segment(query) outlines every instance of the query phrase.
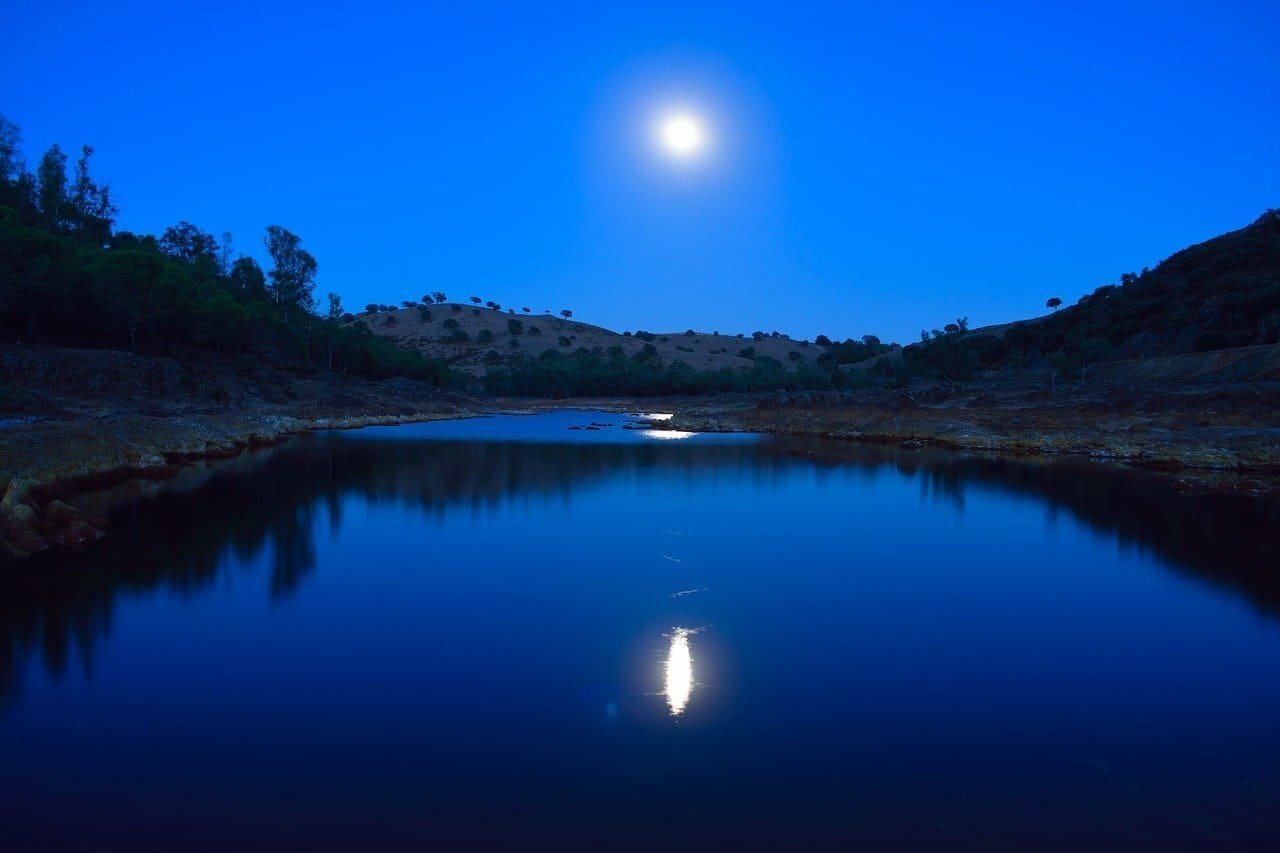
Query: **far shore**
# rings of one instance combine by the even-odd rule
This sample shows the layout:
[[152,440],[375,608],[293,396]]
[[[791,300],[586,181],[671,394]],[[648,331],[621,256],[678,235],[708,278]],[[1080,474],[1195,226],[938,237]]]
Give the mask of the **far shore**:
[[891,444],[908,449],[930,446],[968,452],[1047,456],[1069,455],[1169,472],[1170,487],[1188,493],[1222,492],[1280,499],[1280,387],[1265,385],[1140,389],[1113,387],[1026,387],[993,385],[882,387],[842,392],[727,394],[700,397],[537,399],[480,397],[446,393],[398,379],[381,383],[292,380],[280,395],[234,384],[224,399],[211,400],[184,389],[143,388],[144,394],[120,394],[118,386],[87,392],[74,385],[53,388],[36,399],[30,391],[19,407],[0,406],[0,541],[10,554],[21,556],[55,546],[83,547],[103,534],[104,521],[76,509],[75,495],[131,478],[164,479],[196,461],[227,457],[308,431],[408,423],[503,413],[534,413],[571,408],[615,412],[671,412],[670,427],[697,432],[756,432]]

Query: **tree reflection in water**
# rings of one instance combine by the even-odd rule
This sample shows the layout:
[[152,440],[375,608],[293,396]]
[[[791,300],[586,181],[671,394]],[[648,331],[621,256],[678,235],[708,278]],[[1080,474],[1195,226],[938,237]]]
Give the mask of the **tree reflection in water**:
[[749,471],[764,483],[801,468],[834,466],[920,478],[923,499],[948,503],[963,513],[965,492],[972,487],[995,489],[1043,502],[1049,512],[1066,511],[1122,545],[1147,548],[1171,565],[1244,595],[1269,616],[1280,614],[1280,575],[1273,560],[1280,535],[1280,506],[1244,498],[1179,496],[1166,476],[1071,460],[1027,461],[799,439],[770,439],[755,443],[650,442],[571,444],[488,441],[384,440],[357,432],[302,436],[283,446],[246,456],[216,471],[199,489],[129,502],[110,513],[114,532],[86,554],[48,554],[32,560],[0,566],[0,703],[13,700],[23,667],[38,657],[53,676],[66,672],[72,653],[91,674],[94,648],[108,637],[116,596],[160,587],[190,597],[209,589],[221,574],[253,562],[269,548],[269,595],[281,600],[296,592],[318,562],[315,534],[323,516],[334,531],[343,525],[343,501],[355,495],[373,503],[393,502],[437,515],[456,507],[484,507],[522,496],[570,495],[576,486],[609,477],[650,472],[691,475],[719,468]]

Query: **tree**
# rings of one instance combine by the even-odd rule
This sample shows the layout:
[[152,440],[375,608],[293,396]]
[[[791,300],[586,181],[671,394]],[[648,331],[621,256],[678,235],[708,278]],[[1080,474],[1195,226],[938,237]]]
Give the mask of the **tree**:
[[961,330],[958,324],[954,323],[949,323],[944,326],[944,331],[948,334],[958,334]]
[[447,298],[445,292],[438,291],[433,294],[437,302],[442,304],[446,302]]
[[0,114],[0,183],[16,182],[25,170],[25,163],[20,153],[21,139],[21,133],[19,127],[8,120]]
[[223,231],[221,239],[221,246],[217,256],[218,270],[219,274],[223,276],[229,276],[232,265],[232,235],[230,231]]
[[0,205],[11,207],[27,220],[33,219],[36,211],[36,177],[26,170],[25,161],[20,152],[21,136],[19,128],[0,115]]
[[331,292],[327,295],[328,305],[328,318],[335,321],[340,320],[344,312],[339,294]]
[[819,334],[815,339],[815,343],[820,346],[831,346],[831,341],[829,337],[823,334]]
[[528,307],[522,307],[522,310],[524,314],[530,314],[532,310]]
[[313,304],[313,292],[318,265],[316,259],[300,246],[300,238],[280,226],[274,225],[268,227],[264,242],[273,262],[273,268],[269,274],[271,296],[278,309],[300,309],[309,310]]
[[968,331],[969,321],[967,317],[959,317],[956,321],[959,331],[963,332]]
[[57,232],[64,230],[70,213],[70,203],[67,195],[66,156],[58,145],[54,144],[43,155],[37,169],[37,204],[45,225],[49,230]]
[[253,300],[262,300],[268,297],[264,272],[254,259],[246,256],[241,256],[232,265],[229,276],[232,288],[246,298]]
[[82,155],[77,162],[76,180],[71,202],[75,220],[75,228],[85,242],[101,247],[108,241],[118,211],[110,199],[109,186],[97,184],[90,176],[88,162],[95,150],[86,144],[82,149]]
[[1048,299],[1045,306],[1055,311],[1063,302],[1061,298],[1055,296]]
[[566,309],[560,311],[560,315],[566,319],[572,318],[573,314],[572,310]]
[[192,264],[210,273],[215,273],[220,265],[220,250],[218,242],[211,234],[204,232],[190,222],[180,221],[177,225],[166,228],[159,241],[161,249],[167,254],[185,263]]
[[479,296],[475,296],[468,297],[472,303],[476,305],[480,305],[483,301]]

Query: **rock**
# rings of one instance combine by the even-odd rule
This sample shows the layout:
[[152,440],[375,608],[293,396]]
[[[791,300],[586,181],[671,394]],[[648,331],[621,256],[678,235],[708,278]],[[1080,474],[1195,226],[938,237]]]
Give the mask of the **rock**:
[[64,544],[79,545],[94,541],[105,535],[84,521],[80,520],[72,523],[62,536]]
[[83,521],[83,516],[80,511],[60,500],[55,499],[46,504],[43,510],[44,518],[51,523],[59,527],[66,527],[77,521]]

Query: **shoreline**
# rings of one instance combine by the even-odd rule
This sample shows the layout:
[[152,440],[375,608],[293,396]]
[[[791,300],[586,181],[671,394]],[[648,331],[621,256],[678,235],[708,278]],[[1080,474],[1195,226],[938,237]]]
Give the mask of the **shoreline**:
[[[247,451],[278,444],[301,433],[507,414],[532,414],[569,409],[615,412],[671,411],[670,427],[695,432],[746,432],[892,445],[908,450],[926,447],[1013,457],[1075,457],[1169,474],[1171,488],[1186,494],[1225,493],[1280,500],[1280,429],[1240,426],[1172,430],[1154,423],[1142,406],[1112,411],[1104,424],[1086,402],[1072,397],[1051,406],[1026,406],[1006,397],[972,400],[960,407],[955,399],[904,399],[901,392],[871,390],[836,394],[716,395],[690,398],[452,399],[437,394],[415,406],[397,405],[395,413],[366,405],[363,412],[309,417],[260,411],[169,413],[69,413],[32,420],[18,418],[0,431],[0,541],[11,556],[23,557],[50,547],[83,547],[104,534],[104,518],[88,518],[67,499],[132,480],[168,480],[193,464],[238,457]],[[1014,389],[1010,394],[1037,394],[1036,389]]]

